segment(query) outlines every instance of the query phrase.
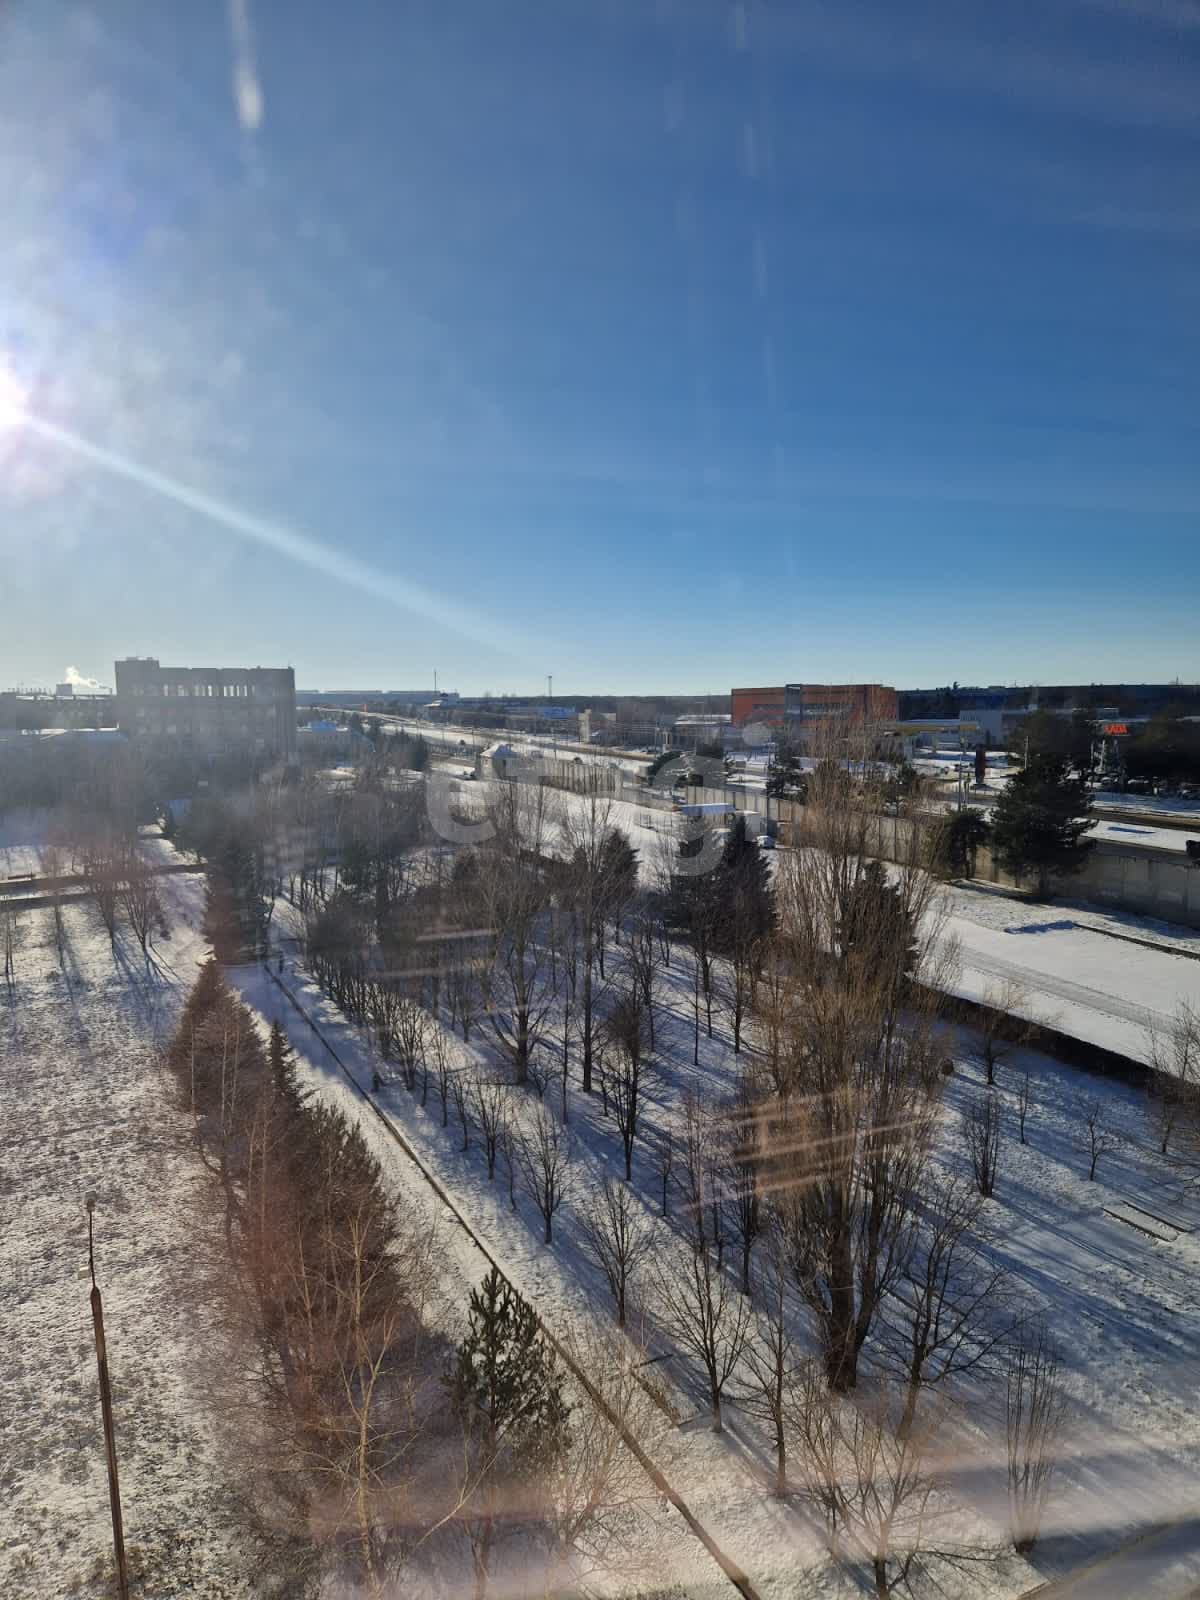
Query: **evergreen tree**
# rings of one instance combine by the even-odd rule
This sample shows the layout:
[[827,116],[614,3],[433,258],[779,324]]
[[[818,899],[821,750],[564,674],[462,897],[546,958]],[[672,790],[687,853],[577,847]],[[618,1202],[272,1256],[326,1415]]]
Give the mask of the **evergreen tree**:
[[[468,1329],[445,1380],[472,1456],[471,1471],[478,1485],[469,1526],[476,1574],[475,1595],[481,1598],[486,1588],[492,1550],[502,1510],[511,1512],[503,1520],[515,1523],[519,1512],[536,1515],[538,1473],[550,1467],[567,1447],[569,1408],[561,1393],[561,1380],[530,1305],[492,1268],[470,1298]],[[512,1505],[501,1507],[501,1493],[507,1485]]]
[[766,792],[768,796],[788,799],[803,803],[807,796],[807,780],[799,747],[786,743],[780,743],[771,762],[766,783]]
[[563,1397],[553,1352],[548,1349],[531,1306],[493,1267],[470,1297],[468,1328],[446,1381],[456,1413],[469,1422],[482,1423],[492,1444],[503,1442],[503,1453],[511,1470],[522,1471],[565,1445],[569,1408]]
[[1068,875],[1082,870],[1093,844],[1083,836],[1094,826],[1089,793],[1084,779],[1071,776],[1070,760],[1063,755],[1031,755],[1028,765],[1011,778],[992,815],[993,847],[1002,867],[1019,877],[1030,872],[1036,875],[1038,896],[1047,896],[1051,877]]
[[913,795],[919,786],[919,776],[915,767],[907,759],[891,767],[883,784],[881,797],[886,804],[896,806]]
[[718,910],[718,939],[725,950],[734,946],[745,947],[763,940],[773,929],[775,917],[770,872],[766,857],[747,832],[746,818],[742,815],[736,818],[729,832],[715,877],[714,891]]
[[301,1088],[297,1077],[293,1050],[281,1025],[277,1019],[272,1022],[268,1045],[268,1061],[272,1083],[277,1098],[293,1109],[298,1109],[307,1097]]
[[638,854],[621,828],[612,828],[605,833],[600,852],[598,906],[599,913],[617,922],[636,892],[638,880]]
[[882,973],[902,980],[912,975],[917,962],[917,944],[915,934],[899,888],[890,882],[882,862],[869,860],[849,890],[843,906],[839,940],[842,960],[852,967],[859,966],[874,977]]
[[968,878],[974,876],[978,849],[990,839],[991,829],[985,817],[975,810],[967,808],[955,813],[946,820],[944,827],[938,830],[935,838],[936,858],[932,864],[938,870],[951,877]]
[[236,828],[229,828],[208,855],[204,932],[211,942],[217,959],[225,964],[257,960],[266,943],[266,912],[262,891],[262,876],[256,854],[243,840]]

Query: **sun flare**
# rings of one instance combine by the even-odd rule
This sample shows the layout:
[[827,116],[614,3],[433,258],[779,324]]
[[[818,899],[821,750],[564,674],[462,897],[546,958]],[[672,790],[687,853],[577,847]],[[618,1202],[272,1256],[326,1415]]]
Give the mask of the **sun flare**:
[[0,426],[17,423],[26,415],[29,395],[19,380],[0,362]]

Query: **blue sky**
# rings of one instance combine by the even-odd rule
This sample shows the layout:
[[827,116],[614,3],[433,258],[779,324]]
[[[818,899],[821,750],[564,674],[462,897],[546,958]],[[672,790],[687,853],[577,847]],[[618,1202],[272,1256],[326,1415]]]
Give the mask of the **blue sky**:
[[12,0],[0,14],[0,371],[28,413],[0,428],[0,683],[54,681],[68,665],[108,682],[114,656],[142,652],[172,662],[293,663],[303,686],[451,686],[555,691],[724,690],[732,683],[875,678],[898,685],[1200,676],[1200,0],[840,0],[708,5],[704,0],[349,0],[197,0],[193,2]]

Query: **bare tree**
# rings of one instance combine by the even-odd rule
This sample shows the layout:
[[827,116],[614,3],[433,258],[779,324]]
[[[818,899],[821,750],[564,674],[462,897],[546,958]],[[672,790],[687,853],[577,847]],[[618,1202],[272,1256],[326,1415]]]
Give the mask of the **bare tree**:
[[983,1220],[983,1196],[966,1180],[942,1178],[928,1186],[922,1202],[918,1245],[885,1315],[890,1337],[890,1361],[903,1383],[903,1407],[897,1428],[903,1436],[913,1426],[921,1388],[977,1369],[992,1356],[997,1346],[1011,1332],[1011,1320],[1003,1315],[1004,1271],[987,1256]]
[[964,1120],[965,1136],[975,1182],[981,1197],[990,1198],[993,1194],[997,1178],[1001,1146],[1001,1109],[997,1092],[992,1088],[974,1096]]
[[776,1036],[771,1071],[784,1088],[761,1113],[760,1186],[788,1223],[797,1283],[815,1320],[830,1382],[840,1393],[855,1387],[859,1357],[885,1296],[904,1274],[915,1237],[915,1204],[921,1191],[942,1087],[935,998],[951,953],[944,947],[937,888],[923,867],[924,842],[913,818],[900,841],[900,859],[885,875],[877,861],[878,821],[871,794],[856,799],[843,767],[830,759],[812,775],[801,843],[808,845],[780,860],[776,874],[777,958],[763,1028]]
[[115,933],[118,911],[122,903],[124,851],[116,837],[103,829],[95,828],[89,833],[82,846],[82,872],[110,938],[110,943],[115,943]]
[[785,1106],[793,1088],[796,1074],[795,1056],[804,1026],[796,1010],[800,998],[784,940],[772,936],[765,944],[762,969],[755,995],[755,1029],[760,1067],[768,1076],[775,1097]]
[[617,1337],[591,1332],[572,1338],[568,1348],[575,1368],[586,1374],[589,1390],[572,1410],[567,1448],[553,1456],[545,1481],[546,1522],[549,1562],[543,1585],[545,1595],[591,1592],[593,1576],[623,1579],[631,1590],[637,1587],[651,1552],[652,1531],[640,1513],[646,1487],[642,1469],[624,1442],[623,1433],[637,1439],[645,1436],[652,1422],[649,1398],[628,1358],[628,1347]]
[[516,1145],[516,1154],[523,1185],[537,1207],[544,1223],[544,1242],[548,1245],[552,1243],[553,1220],[567,1194],[572,1149],[570,1133],[539,1104],[534,1118],[532,1130],[521,1134]]
[[520,1134],[513,1117],[507,1116],[501,1132],[499,1143],[499,1151],[505,1162],[510,1207],[514,1212],[517,1208],[516,1193],[516,1180]]
[[759,1103],[750,1074],[743,1068],[739,1073],[733,1105],[723,1127],[723,1179],[729,1198],[729,1209],[740,1254],[741,1290],[748,1297],[751,1293],[751,1256],[754,1245],[762,1229],[763,1215],[759,1182]]
[[452,1020],[456,1022],[462,1031],[464,1043],[469,1043],[471,1030],[478,1014],[481,995],[479,973],[473,959],[461,947],[461,943],[469,936],[459,934],[460,945],[455,951],[455,958],[446,971],[445,985]]
[[453,1100],[461,1129],[462,1141],[460,1148],[463,1153],[469,1150],[470,1128],[471,1124],[470,1107],[471,1098],[470,1083],[463,1070],[459,1069],[451,1074],[449,1083],[451,1096]]
[[[41,855],[42,872],[48,883],[53,916],[55,944],[60,963],[62,964],[66,935],[62,906],[61,887],[57,881],[63,876],[66,869],[63,848],[53,840],[43,848]],[[7,951],[7,939],[4,945]]]
[[15,982],[15,955],[17,942],[16,933],[16,913],[13,905],[4,905],[0,911],[0,947],[3,951],[4,963],[4,977],[7,986],[11,989]]
[[485,1153],[489,1182],[494,1180],[497,1156],[505,1135],[508,1116],[508,1094],[505,1086],[490,1080],[476,1079],[474,1085],[474,1101],[476,1117]]
[[612,1043],[606,1059],[605,1087],[611,1100],[622,1142],[626,1181],[631,1178],[632,1155],[637,1135],[644,1091],[646,1037],[640,992],[635,990],[619,1000],[606,1022],[606,1038]]
[[676,1181],[694,1236],[695,1246],[703,1249],[710,1241],[723,1253],[725,1195],[720,1179],[720,1150],[717,1117],[712,1107],[695,1090],[689,1089],[684,1094],[684,1130],[677,1149]]
[[902,1432],[893,1423],[891,1403],[886,1386],[852,1405],[825,1387],[813,1363],[802,1370],[794,1413],[799,1441],[797,1471],[807,1496],[824,1520],[832,1551],[843,1558],[860,1553],[869,1561],[876,1597],[886,1600],[909,1582],[912,1566],[927,1542],[929,1501],[936,1486],[928,1467],[929,1447],[936,1428],[926,1419]]
[[147,956],[155,925],[162,918],[155,871],[134,846],[126,856],[121,891],[127,917],[143,952]]
[[985,1071],[988,1087],[994,1086],[996,1068],[1016,1048],[1027,1041],[1031,1030],[1031,1024],[1021,1018],[1020,1012],[1028,1006],[1028,990],[1020,981],[1010,978],[987,988],[982,998],[982,1004],[977,1013],[978,1058]]
[[591,1205],[582,1215],[582,1241],[585,1251],[603,1273],[614,1299],[619,1327],[626,1327],[628,1293],[631,1281],[654,1242],[654,1235],[648,1219],[629,1186],[606,1177],[593,1192]]
[[488,810],[494,836],[480,855],[481,898],[492,933],[492,958],[486,977],[489,1017],[499,1046],[511,1063],[517,1085],[528,1082],[530,1058],[542,1032],[553,998],[545,969],[550,950],[539,936],[541,922],[550,902],[545,864],[551,849],[553,818],[545,787],[508,781],[499,785]]
[[666,1128],[656,1136],[654,1143],[655,1171],[661,1187],[661,1213],[664,1217],[668,1215],[670,1186],[674,1168],[674,1144],[671,1129]]
[[655,995],[659,971],[662,960],[662,944],[659,931],[661,919],[648,901],[644,897],[637,909],[630,931],[628,956],[630,972],[640,1000],[640,1006],[646,1020],[648,1049],[653,1052],[655,1048]]
[[432,1024],[428,1013],[416,999],[402,994],[397,999],[390,1021],[389,1045],[399,1059],[405,1087],[411,1092],[415,1089],[419,1069],[424,1061],[427,1042],[431,1032],[441,1032],[436,1024]]
[[763,1242],[759,1309],[744,1351],[744,1364],[749,1379],[739,1398],[746,1409],[770,1427],[774,1443],[776,1464],[774,1493],[781,1498],[788,1494],[788,1443],[799,1368],[801,1364],[789,1302],[791,1267],[786,1232],[777,1222],[769,1225]]
[[441,1126],[446,1127],[448,1123],[448,1112],[451,1093],[451,1085],[455,1070],[450,1041],[443,1029],[435,1026],[430,1030],[429,1053],[432,1057],[441,1109]]
[[575,938],[574,954],[579,964],[576,1013],[581,1046],[582,1082],[584,1093],[591,1093],[595,1048],[597,985],[596,967],[603,936],[603,923],[606,910],[606,881],[607,849],[612,832],[610,800],[594,792],[575,804],[564,808],[561,829],[574,921],[571,931]]
[[928,1467],[929,1447],[936,1427],[927,1419],[900,1432],[894,1424],[886,1390],[873,1394],[867,1403],[842,1408],[842,1435],[848,1467],[846,1501],[842,1515],[865,1550],[871,1566],[877,1600],[888,1600],[900,1586],[907,1586],[913,1562],[921,1552],[927,1536],[929,1502],[935,1485]]
[[738,1366],[748,1338],[752,1317],[750,1303],[731,1282],[707,1248],[697,1246],[678,1253],[659,1265],[656,1280],[662,1317],[678,1342],[702,1364],[708,1383],[714,1432],[723,1432],[722,1404],[726,1388]]
[[1065,1420],[1065,1403],[1058,1354],[1050,1338],[1043,1317],[1029,1317],[1021,1323],[1009,1359],[1006,1393],[1006,1432],[1010,1525],[1015,1549],[1023,1554],[1032,1549],[1039,1535]]
[[1025,1132],[1027,1118],[1031,1103],[1031,1077],[1027,1067],[1018,1086],[1017,1101],[1019,1136],[1019,1141],[1023,1146],[1026,1142]]
[[1168,1030],[1147,1029],[1146,1055],[1152,1070],[1151,1089],[1157,1112],[1160,1154],[1166,1155],[1173,1136],[1181,1123],[1193,1131],[1200,1116],[1200,1009],[1185,1000],[1179,1002]]
[[1102,1101],[1098,1098],[1089,1101],[1081,1098],[1079,1108],[1085,1134],[1084,1146],[1088,1161],[1088,1181],[1094,1181],[1100,1156],[1110,1150],[1119,1142],[1116,1130],[1108,1123]]

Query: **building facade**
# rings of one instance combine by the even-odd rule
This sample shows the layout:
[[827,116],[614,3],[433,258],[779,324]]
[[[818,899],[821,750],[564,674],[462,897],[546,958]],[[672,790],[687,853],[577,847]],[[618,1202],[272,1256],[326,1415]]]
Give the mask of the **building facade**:
[[879,684],[816,684],[793,683],[775,687],[734,688],[731,692],[731,714],[734,727],[743,727],[751,723],[762,723],[776,732],[802,734],[806,725],[881,723],[893,721],[897,718],[898,700],[896,689]]
[[732,688],[731,693],[731,718],[734,728],[741,728],[750,723],[761,723],[774,730],[783,729],[786,696],[784,686],[772,687],[754,687]]
[[163,668],[155,658],[129,658],[115,662],[117,725],[132,739],[175,740],[188,751],[217,753],[238,750],[290,760],[296,755],[296,706],[293,668]]

